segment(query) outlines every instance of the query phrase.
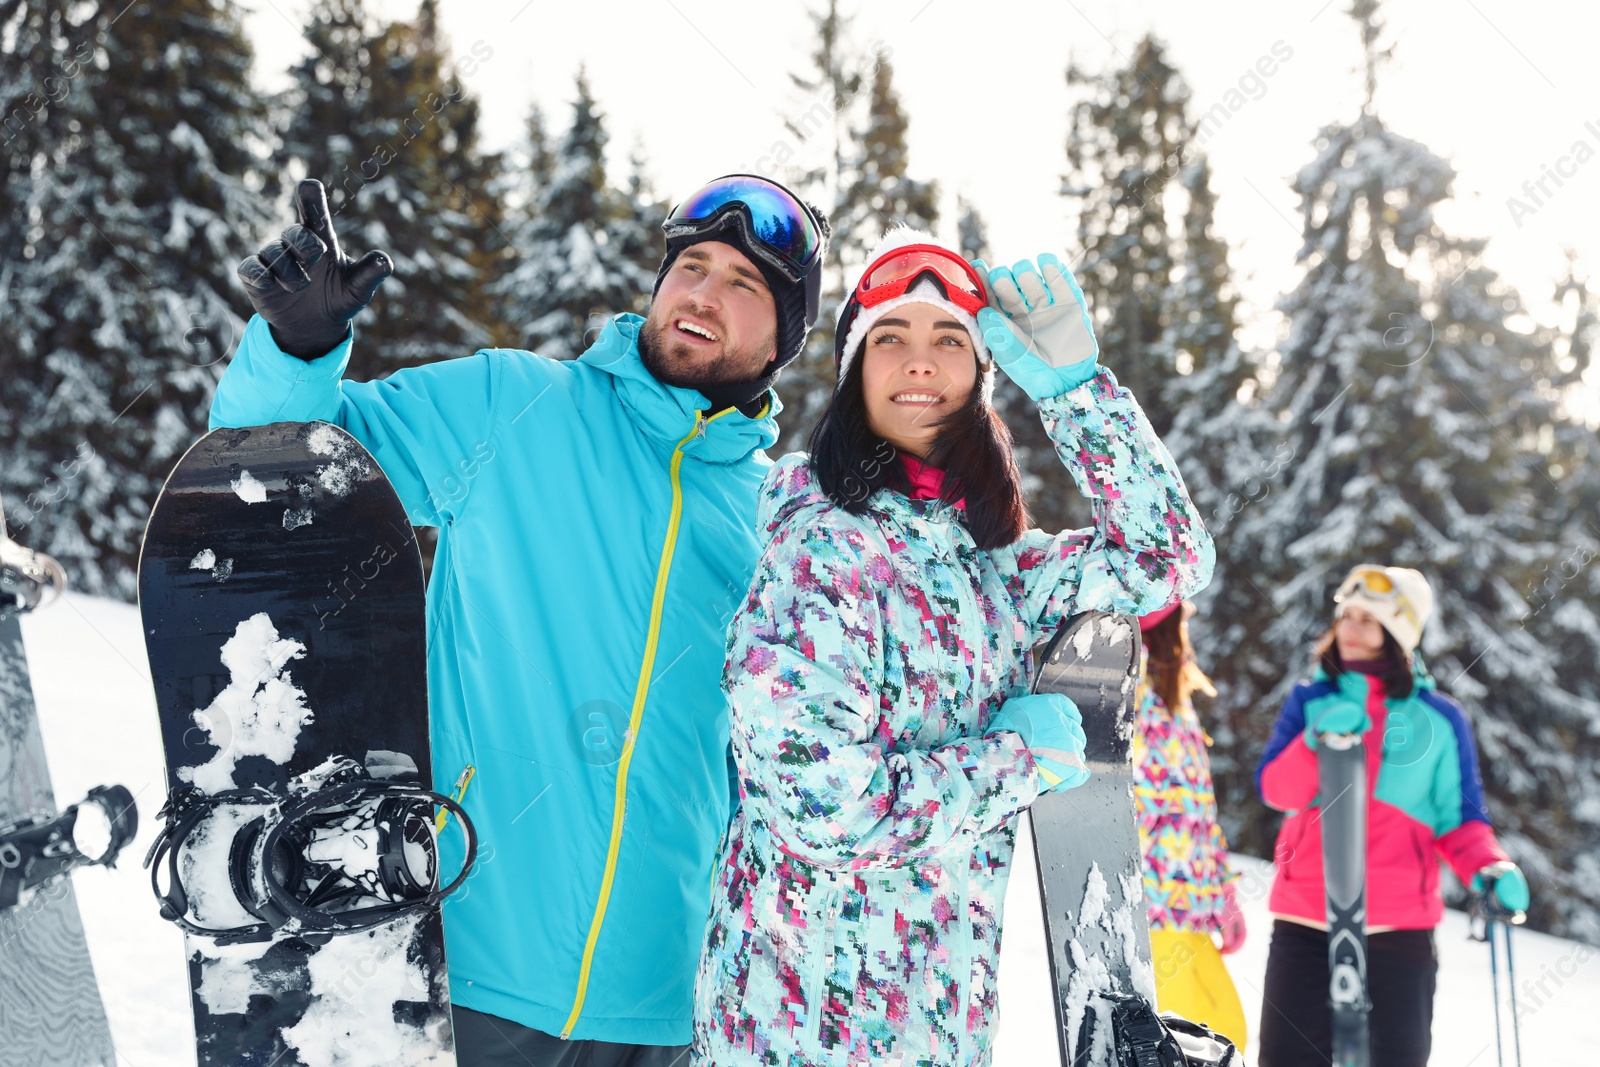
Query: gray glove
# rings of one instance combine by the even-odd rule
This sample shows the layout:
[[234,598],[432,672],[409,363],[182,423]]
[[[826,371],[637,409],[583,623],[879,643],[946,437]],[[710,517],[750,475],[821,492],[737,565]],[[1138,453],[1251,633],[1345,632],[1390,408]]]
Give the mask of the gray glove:
[[988,268],[980,262],[974,265],[987,276],[991,305],[979,311],[978,320],[985,341],[1001,369],[1036,400],[1058,395],[1085,382],[1095,372],[1098,349],[1082,292],[1069,270],[1055,256],[1048,253],[1038,256],[1038,268],[1028,259],[1009,267]]

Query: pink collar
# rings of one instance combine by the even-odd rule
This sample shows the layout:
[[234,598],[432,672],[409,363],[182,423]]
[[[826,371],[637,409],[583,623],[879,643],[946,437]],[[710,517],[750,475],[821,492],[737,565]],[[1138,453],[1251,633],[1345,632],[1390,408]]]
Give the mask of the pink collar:
[[[901,453],[899,458],[911,484],[910,498],[914,500],[925,499],[940,499],[944,481],[944,471],[926,464],[908,453]],[[964,498],[956,501],[956,505],[964,510],[966,506]]]

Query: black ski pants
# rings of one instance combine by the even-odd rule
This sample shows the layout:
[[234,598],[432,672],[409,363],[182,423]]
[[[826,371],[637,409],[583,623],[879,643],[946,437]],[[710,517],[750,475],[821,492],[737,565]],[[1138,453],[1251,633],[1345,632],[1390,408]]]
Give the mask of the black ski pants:
[[[1264,982],[1257,1062],[1260,1067],[1317,1067],[1331,1062],[1332,1048],[1327,934],[1319,929],[1279,919],[1274,922]],[[1369,998],[1372,1004],[1369,1025],[1372,1067],[1425,1067],[1431,1050],[1431,1026],[1438,965],[1432,930],[1399,930],[1368,934]]]
[[501,1018],[458,1006],[452,1009],[457,1067],[688,1067],[689,1046],[656,1046],[621,1044],[589,1040],[564,1040]]

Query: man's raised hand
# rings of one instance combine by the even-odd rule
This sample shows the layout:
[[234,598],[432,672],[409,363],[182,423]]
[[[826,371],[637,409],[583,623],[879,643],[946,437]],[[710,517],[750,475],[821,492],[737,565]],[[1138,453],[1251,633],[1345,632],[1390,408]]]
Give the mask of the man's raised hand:
[[320,180],[301,180],[295,195],[300,222],[285,229],[281,236],[241,263],[237,272],[257,313],[266,320],[281,351],[305,360],[321,358],[349,336],[351,320],[370,302],[379,285],[393,272],[393,263],[384,252],[372,250],[358,260],[349,259],[341,250],[333,230],[325,190]]

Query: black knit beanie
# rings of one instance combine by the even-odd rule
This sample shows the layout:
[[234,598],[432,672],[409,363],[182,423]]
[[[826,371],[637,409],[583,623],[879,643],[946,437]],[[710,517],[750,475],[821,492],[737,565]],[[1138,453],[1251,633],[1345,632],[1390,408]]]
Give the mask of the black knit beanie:
[[[652,292],[652,300],[658,292],[667,272],[684,249],[705,241],[720,241],[740,249],[759,270],[773,296],[776,315],[776,358],[765,376],[754,381],[701,388],[702,392],[717,410],[732,406],[747,408],[773,386],[783,367],[797,358],[803,348],[806,336],[816,319],[815,309],[808,315],[806,281],[792,281],[749,247],[737,219],[730,214],[713,230],[669,239]],[[813,207],[827,234],[827,222]],[[820,271],[819,261],[811,270]]]

